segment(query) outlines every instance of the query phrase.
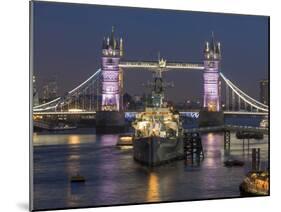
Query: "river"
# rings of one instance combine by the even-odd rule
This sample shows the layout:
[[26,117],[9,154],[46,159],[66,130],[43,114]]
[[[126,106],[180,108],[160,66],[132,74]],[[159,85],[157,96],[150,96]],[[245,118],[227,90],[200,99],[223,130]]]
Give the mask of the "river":
[[[94,129],[83,129],[61,134],[34,133],[33,139],[34,151],[34,209],[69,208],[110,205],[170,201],[191,200],[236,197],[240,196],[239,186],[245,175],[251,168],[251,148],[261,148],[261,168],[265,170],[268,166],[268,135],[261,140],[250,140],[250,149],[245,145],[243,150],[242,141],[235,138],[235,134],[231,134],[231,146],[230,151],[224,150],[223,133],[209,133],[201,135],[205,158],[198,166],[186,165],[182,160],[158,167],[150,168],[141,165],[134,161],[132,155],[132,149],[115,147],[119,135],[96,135]],[[246,164],[242,167],[235,167],[229,168],[224,166],[223,162],[228,158],[242,159]],[[85,184],[70,184],[69,178],[77,173],[83,175],[86,179]]]

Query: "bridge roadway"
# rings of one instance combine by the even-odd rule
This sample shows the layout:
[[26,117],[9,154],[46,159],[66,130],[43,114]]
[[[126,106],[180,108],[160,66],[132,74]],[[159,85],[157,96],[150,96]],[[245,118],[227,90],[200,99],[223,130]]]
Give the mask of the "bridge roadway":
[[33,112],[33,115],[92,115],[96,114],[96,111],[56,111],[52,112]]
[[119,65],[120,68],[130,68],[147,69],[151,69],[164,68],[167,70],[171,69],[188,70],[204,70],[205,68],[203,64],[197,63],[191,63],[173,62],[167,62],[163,60],[161,61],[162,60],[158,61],[121,61]]
[[197,128],[185,129],[184,132],[188,133],[197,132],[201,132],[199,133],[206,132],[213,132],[226,131],[235,132],[239,131],[252,132],[259,132],[264,134],[268,134],[268,128],[256,127],[248,126],[230,125],[220,125],[222,126],[217,126],[203,127]]

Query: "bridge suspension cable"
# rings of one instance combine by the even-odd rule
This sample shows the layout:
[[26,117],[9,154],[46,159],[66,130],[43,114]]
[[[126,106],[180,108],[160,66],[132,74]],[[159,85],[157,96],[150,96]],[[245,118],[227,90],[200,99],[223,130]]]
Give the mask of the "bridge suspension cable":
[[[238,97],[239,105],[241,100],[241,99],[246,103],[252,107],[256,109],[261,111],[268,112],[268,106],[261,103],[249,96],[244,92],[236,86],[228,79],[221,73],[220,74],[220,75],[226,84],[232,91],[232,99],[234,99],[235,101],[234,92]],[[229,101],[229,97],[227,97],[227,101]],[[233,108],[235,106],[232,106],[232,110]],[[228,88],[227,89],[228,91]],[[240,105],[239,106],[240,108]]]
[[247,98],[248,98],[257,104],[262,107],[268,108],[268,106],[256,100],[249,96],[241,90],[236,86],[229,80],[228,81],[233,87]]
[[79,85],[75,88],[68,92],[70,94],[71,94],[83,87],[85,85],[91,80],[98,75],[99,75],[99,74],[101,71],[101,69],[97,69],[99,70],[96,72],[90,77],[85,81]]
[[58,101],[62,98],[60,97],[59,97],[55,99],[46,103],[39,105],[33,107],[33,109],[35,109],[43,107],[49,105]]
[[75,97],[77,97],[77,94],[84,89],[86,89],[88,88],[90,83],[95,82],[98,78],[101,72],[101,69],[98,69],[97,71],[86,80],[76,87],[67,93],[65,96],[56,98],[55,99],[43,104],[33,107],[33,111],[35,112],[51,110],[52,109],[56,109],[59,105],[62,106],[66,104],[70,104],[65,101],[66,99],[70,99],[74,96]]

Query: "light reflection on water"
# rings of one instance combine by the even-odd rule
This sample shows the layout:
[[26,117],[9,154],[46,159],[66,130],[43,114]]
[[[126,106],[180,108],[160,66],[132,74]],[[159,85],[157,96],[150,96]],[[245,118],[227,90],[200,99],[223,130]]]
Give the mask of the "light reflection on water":
[[[228,151],[224,150],[223,139],[223,134],[217,133],[211,133],[202,135],[202,142],[205,154],[205,158],[197,168],[188,167],[181,161],[150,169],[139,164],[134,161],[132,155],[132,149],[122,149],[115,146],[119,135],[70,134],[40,134],[34,135],[34,180],[35,184],[34,188],[35,206],[36,209],[86,206],[120,204],[165,201],[209,198],[230,197],[240,196],[238,187],[244,176],[250,170],[251,149],[248,150],[246,144],[243,151],[242,141],[236,139],[234,134],[231,135],[231,149]],[[257,147],[261,148],[262,167],[267,168],[268,138],[266,135],[263,140],[252,140],[250,148]],[[223,166],[223,161],[229,158],[235,158],[245,160],[247,164],[243,167],[239,167],[227,168]],[[86,178],[85,184],[71,184],[69,178],[78,172]]]
[[76,144],[80,144],[80,137],[77,135],[70,135],[68,138],[68,144],[71,144],[69,145],[74,144],[72,145]]
[[153,172],[152,171],[149,175],[148,185],[147,200],[149,202],[154,202],[162,200],[159,197],[159,185],[158,178],[157,174],[156,174]]
[[60,145],[80,143],[84,143],[95,142],[96,140],[96,135],[94,134],[59,134],[53,133],[46,134],[34,133],[33,136],[33,146],[40,146],[45,145],[49,146],[50,145]]

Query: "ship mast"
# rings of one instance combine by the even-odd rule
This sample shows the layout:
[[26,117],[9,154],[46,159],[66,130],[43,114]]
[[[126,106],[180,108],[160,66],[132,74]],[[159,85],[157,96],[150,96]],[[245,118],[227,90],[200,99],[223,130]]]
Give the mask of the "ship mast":
[[162,73],[165,71],[167,71],[166,66],[166,59],[165,61],[162,57],[161,61],[159,56],[158,62],[159,66],[158,68],[154,70],[153,77],[153,82],[148,82],[148,87],[151,87],[152,89],[151,98],[151,106],[154,107],[158,108],[163,107],[164,101],[164,89],[168,87],[173,87],[173,84],[171,83],[164,82]]

